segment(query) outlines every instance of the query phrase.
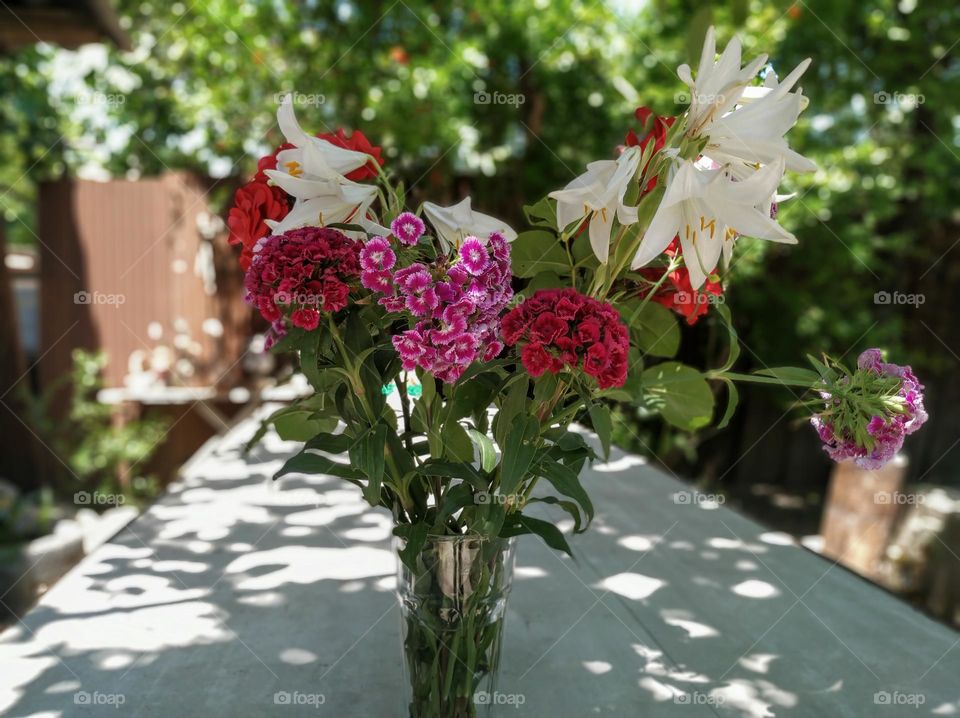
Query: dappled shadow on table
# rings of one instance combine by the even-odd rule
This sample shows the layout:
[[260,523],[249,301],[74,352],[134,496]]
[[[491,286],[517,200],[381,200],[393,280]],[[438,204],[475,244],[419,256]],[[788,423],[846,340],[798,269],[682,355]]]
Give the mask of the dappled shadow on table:
[[[169,494],[55,588],[0,644],[4,673],[2,708],[9,715],[118,715],[148,715],[401,715],[401,659],[389,515],[366,506],[357,490],[331,477],[290,478],[271,486],[268,479],[294,447],[271,438],[244,461],[232,434],[218,449],[201,456]],[[960,653],[940,655],[958,637],[843,570],[699,496],[631,456],[616,453],[608,463],[595,465],[584,482],[597,504],[597,520],[591,532],[572,540],[577,560],[555,554],[531,538],[522,542],[506,628],[503,669],[497,696],[503,715],[800,716],[952,715],[960,713],[960,689],[954,687]],[[920,707],[882,704],[884,692],[894,701],[921,695]]]

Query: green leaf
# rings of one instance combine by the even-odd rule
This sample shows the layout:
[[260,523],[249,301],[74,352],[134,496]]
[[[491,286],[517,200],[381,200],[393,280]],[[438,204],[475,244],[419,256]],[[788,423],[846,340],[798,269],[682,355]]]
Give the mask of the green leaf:
[[300,346],[300,355],[301,369],[304,375],[316,391],[322,391],[324,387],[324,381],[319,370],[318,364],[319,354],[319,347],[321,336],[319,330],[306,335],[305,341]]
[[376,507],[380,502],[380,495],[384,472],[385,460],[385,451],[387,428],[385,424],[379,424],[371,431],[366,433],[354,446],[350,451],[350,457],[353,465],[366,475],[368,482],[363,488],[363,494],[368,503]]
[[589,496],[581,484],[578,474],[569,467],[555,461],[549,460],[542,463],[540,467],[541,475],[562,495],[574,499],[582,509],[586,517],[582,530],[575,529],[575,534],[587,529],[594,516],[594,508]]
[[441,439],[443,443],[443,457],[451,460],[469,463],[474,460],[473,444],[465,429],[456,421],[448,421],[443,427],[441,434]]
[[475,415],[482,411],[486,411],[492,402],[496,393],[499,382],[487,375],[480,375],[465,383],[458,383],[453,391],[453,395],[447,406],[446,421],[456,420]]
[[669,358],[675,356],[679,348],[681,334],[676,315],[661,305],[651,301],[644,304],[639,300],[633,300],[618,307],[631,333],[638,348],[644,353],[649,355]]
[[728,379],[724,379],[724,384],[726,385],[728,393],[727,404],[722,418],[716,427],[719,429],[725,428],[729,423],[733,417],[739,402],[739,392],[734,382]]
[[604,460],[609,459],[612,433],[613,428],[610,410],[606,405],[598,404],[592,404],[589,408],[589,414],[592,425],[598,436],[604,453]]
[[507,434],[511,427],[515,417],[523,411],[526,406],[529,380],[525,374],[516,374],[512,379],[501,402],[501,407],[495,418],[494,429],[494,437],[502,450],[505,446]]
[[541,402],[547,402],[552,398],[556,391],[559,383],[559,379],[557,375],[549,372],[546,372],[534,380],[534,390],[533,395],[535,400]]
[[393,534],[405,540],[404,546],[398,553],[400,558],[408,569],[417,574],[417,558],[429,533],[429,527],[426,523],[421,522],[413,524],[400,524],[394,528]]
[[547,271],[562,275],[570,273],[570,264],[566,253],[557,235],[547,230],[531,230],[520,234],[511,244],[511,263],[514,276],[528,278]]
[[475,467],[469,464],[448,462],[431,459],[415,469],[418,473],[425,476],[439,476],[445,478],[457,478],[467,482],[479,491],[487,491],[489,487],[488,483]]
[[282,440],[307,441],[318,433],[321,429],[320,422],[312,418],[313,412],[309,410],[300,410],[287,412],[277,417],[274,422],[275,430]]
[[561,499],[555,496],[544,496],[542,497],[536,497],[529,499],[527,503],[543,503],[551,505],[556,505],[566,512],[574,520],[574,533],[576,534],[584,532],[585,528],[581,528],[582,522],[581,510],[575,502]]
[[315,435],[306,442],[305,449],[309,449],[322,451],[333,454],[339,454],[348,451],[356,442],[358,438],[345,434],[335,434],[322,432]]
[[536,417],[525,414],[521,414],[514,419],[505,440],[501,464],[500,491],[506,495],[514,494],[526,475],[535,457],[539,435],[540,423]]
[[500,537],[509,537],[530,534],[534,534],[540,537],[551,548],[565,552],[572,557],[572,551],[562,532],[551,522],[527,516],[517,512],[508,517],[500,532]]
[[336,462],[330,458],[313,453],[309,453],[309,448],[304,450],[287,460],[280,470],[276,472],[273,478],[277,479],[290,473],[317,474],[330,475],[346,479],[360,486],[363,475],[349,465]]
[[[244,454],[248,453],[266,434],[271,426],[276,426],[278,421],[288,415],[306,413],[308,417],[314,413],[308,406],[309,398],[294,404],[284,406],[273,412],[262,420],[255,433],[246,443],[243,450]],[[308,435],[300,438],[291,435],[288,440],[306,441],[323,429],[317,420],[317,428]],[[282,435],[278,427],[278,433],[283,438],[288,438]],[[291,426],[290,431],[295,431]]]
[[560,277],[557,273],[549,271],[537,273],[529,282],[524,290],[524,296],[531,295],[538,290],[560,288],[569,286],[569,279]]
[[467,428],[467,433],[477,448],[480,456],[481,467],[485,472],[492,472],[496,465],[496,452],[492,441],[487,435],[480,432],[475,429]]
[[531,205],[527,205],[523,207],[524,214],[527,220],[531,225],[548,227],[554,230],[558,229],[556,225],[557,212],[556,207],[556,200],[546,197]]
[[445,493],[438,509],[437,516],[434,525],[437,531],[441,531],[448,518],[461,509],[475,504],[474,493],[471,487],[468,483],[461,483],[450,487]]
[[729,349],[727,358],[723,365],[719,371],[728,371],[734,365],[740,354],[740,346],[738,334],[733,324],[731,312],[728,306],[724,304],[718,304],[715,309],[721,317],[728,333]]
[[709,425],[713,415],[714,396],[707,382],[699,372],[692,368],[677,362],[666,362],[644,370],[642,377],[645,399],[650,408],[658,411],[667,422],[679,428],[690,431]]

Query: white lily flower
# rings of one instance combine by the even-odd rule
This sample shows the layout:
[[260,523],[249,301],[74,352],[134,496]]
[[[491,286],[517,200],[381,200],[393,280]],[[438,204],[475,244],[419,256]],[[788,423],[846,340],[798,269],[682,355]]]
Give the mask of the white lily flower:
[[[632,265],[634,269],[644,266],[661,254],[674,238],[678,236],[692,286],[698,289],[717,265],[721,255],[729,252],[736,238],[741,235],[792,244],[797,242],[796,237],[776,223],[769,215],[769,199],[775,192],[784,172],[784,159],[777,159],[738,182],[726,169],[699,169],[693,161],[682,161],[672,166],[664,197],[646,231]],[[767,212],[757,209],[765,204]]]
[[[339,147],[323,139],[309,135],[302,129],[296,119],[293,107],[292,97],[288,94],[282,101],[277,113],[278,126],[288,143],[293,144],[295,148],[281,152],[278,156],[278,167],[285,169],[292,174],[299,174],[298,170],[320,177],[325,177],[332,173],[344,175],[370,162],[370,157],[363,153]],[[303,152],[309,148],[314,151],[309,160],[303,157]],[[292,167],[289,162],[296,162]]]
[[734,107],[740,99],[747,85],[767,61],[767,55],[762,54],[746,67],[741,67],[741,43],[735,36],[726,47],[720,57],[716,59],[716,43],[715,30],[712,25],[706,33],[696,80],[693,79],[689,65],[683,64],[677,68],[678,77],[690,88],[691,102],[687,114],[687,135],[700,136],[707,133],[703,131],[705,127]]
[[482,243],[486,241],[491,233],[499,231],[509,243],[517,238],[517,233],[503,221],[492,216],[471,210],[471,198],[467,197],[457,204],[445,208],[430,202],[424,202],[422,209],[437,233],[437,237],[445,251],[449,251],[453,246],[458,248],[467,236],[476,236]]
[[710,138],[702,153],[720,164],[767,164],[779,157],[784,157],[786,169],[799,172],[811,172],[817,169],[816,164],[790,148],[784,136],[795,125],[806,99],[800,91],[789,92],[810,64],[809,58],[796,67],[784,80],[758,98],[739,105],[732,111],[709,124],[703,132]]
[[269,179],[295,199],[294,205],[284,220],[266,222],[275,235],[301,226],[322,226],[338,223],[355,223],[374,234],[387,234],[388,230],[369,217],[369,208],[377,197],[377,186],[352,182],[342,175],[366,164],[370,159],[368,155],[338,147],[324,140],[307,135],[297,123],[290,98],[286,96],[278,111],[278,122],[286,140],[296,147],[277,154],[277,169],[264,171]]
[[727,45],[719,60],[715,61],[715,32],[711,26],[706,36],[700,65],[695,82],[687,65],[678,66],[678,75],[691,89],[691,101],[687,122],[687,136],[709,138],[702,154],[722,165],[752,164],[752,169],[783,156],[787,170],[802,172],[816,171],[816,164],[789,148],[784,136],[796,123],[798,116],[807,103],[801,91],[790,92],[810,64],[809,58],[802,62],[779,84],[774,73],[769,73],[762,88],[747,86],[766,61],[767,55],[762,55],[745,68],[741,68],[741,45],[736,37]]
[[570,182],[564,189],[551,192],[548,196],[557,200],[557,225],[562,229],[591,215],[589,234],[592,250],[603,265],[608,261],[611,231],[614,215],[622,226],[632,224],[638,220],[637,208],[624,204],[624,196],[638,169],[642,153],[639,147],[627,147],[617,160],[605,160],[593,162],[587,165],[587,171]]

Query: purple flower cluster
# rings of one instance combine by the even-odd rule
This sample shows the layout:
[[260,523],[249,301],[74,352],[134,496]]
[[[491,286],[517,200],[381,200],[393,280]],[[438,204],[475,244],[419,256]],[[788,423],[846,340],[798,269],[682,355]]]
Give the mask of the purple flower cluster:
[[369,280],[362,278],[364,286],[385,294],[380,302],[388,311],[408,313],[416,323],[412,328],[394,337],[393,342],[407,372],[420,367],[447,383],[455,383],[471,363],[477,360],[490,361],[502,351],[503,344],[500,338],[500,316],[513,296],[509,245],[500,233],[492,233],[486,243],[475,237],[467,237],[455,256],[439,258],[433,266],[415,263],[392,272],[389,287],[382,280],[396,259],[390,255],[382,254],[388,261],[380,261],[382,245],[377,243],[370,256],[360,255],[364,274],[370,271]]
[[[815,416],[810,420],[824,443],[824,449],[834,461],[853,459],[858,467],[870,470],[879,469],[899,452],[906,436],[918,430],[926,421],[928,417],[923,404],[923,387],[913,373],[910,367],[883,362],[880,350],[875,348],[864,351],[858,358],[858,371],[885,377],[899,377],[901,381],[897,396],[902,404],[902,411],[872,416],[865,428],[872,441],[872,447],[868,448],[857,441],[851,428],[834,426],[827,418]],[[826,394],[825,398],[829,400],[831,395]]]

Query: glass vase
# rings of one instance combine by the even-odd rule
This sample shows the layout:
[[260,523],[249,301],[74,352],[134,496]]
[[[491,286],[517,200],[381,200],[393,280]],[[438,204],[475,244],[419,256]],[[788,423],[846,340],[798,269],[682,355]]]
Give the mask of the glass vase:
[[507,600],[513,579],[516,539],[486,539],[473,535],[428,537],[417,557],[415,571],[398,560],[398,597],[400,602],[404,658],[405,714],[411,718],[489,718],[496,702],[496,686]]

